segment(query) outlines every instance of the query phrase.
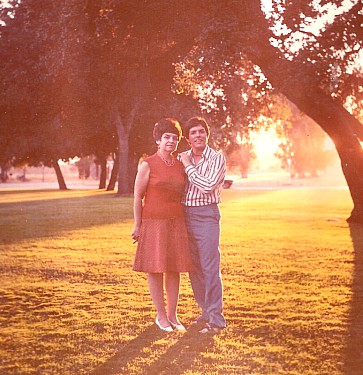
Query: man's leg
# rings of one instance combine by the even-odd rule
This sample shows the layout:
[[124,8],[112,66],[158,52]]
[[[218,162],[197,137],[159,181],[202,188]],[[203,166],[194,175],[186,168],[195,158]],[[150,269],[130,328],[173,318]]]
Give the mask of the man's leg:
[[222,327],[226,327],[226,322],[222,313],[223,307],[223,291],[221,274],[220,269],[220,258],[221,260],[219,243],[220,239],[220,213],[217,205],[211,205],[203,207],[202,217],[204,224],[198,240],[198,246],[202,271],[204,276],[205,286],[205,298],[206,310],[209,316],[209,324],[213,326]]
[[188,218],[187,222],[191,237],[193,263],[195,262],[194,270],[190,276],[195,297],[197,302],[204,312],[203,317],[208,320],[210,324],[219,327],[225,327],[226,323],[222,313],[223,305],[222,297],[223,293],[221,276],[220,271],[220,251],[219,247],[220,227],[220,215],[218,205],[210,205],[199,207],[188,207]]
[[193,268],[189,273],[191,284],[193,291],[194,297],[198,305],[202,310],[201,318],[207,321],[209,320],[208,314],[206,313],[205,296],[205,286],[204,275],[201,267],[199,254],[198,247],[198,242],[196,237],[202,229],[202,224],[198,218],[195,207],[186,207],[186,221],[189,239],[189,245],[191,253]]

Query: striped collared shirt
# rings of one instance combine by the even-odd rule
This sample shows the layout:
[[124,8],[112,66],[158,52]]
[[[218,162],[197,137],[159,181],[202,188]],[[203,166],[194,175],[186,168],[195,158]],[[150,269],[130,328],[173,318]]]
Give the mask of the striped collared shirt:
[[226,164],[224,155],[212,149],[207,145],[202,154],[202,157],[198,164],[195,164],[191,150],[188,151],[193,165],[189,165],[184,169],[187,175],[188,181],[182,203],[187,206],[203,206],[211,204],[217,204],[221,201],[220,196],[226,172]]

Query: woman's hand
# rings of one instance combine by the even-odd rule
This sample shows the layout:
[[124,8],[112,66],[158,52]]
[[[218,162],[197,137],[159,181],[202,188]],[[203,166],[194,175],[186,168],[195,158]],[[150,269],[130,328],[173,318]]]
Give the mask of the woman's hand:
[[190,157],[187,152],[183,152],[179,154],[180,158],[180,160],[184,166],[184,167],[188,167],[186,166],[191,165],[191,162]]
[[134,243],[138,242],[139,238],[140,228],[136,227],[135,227],[131,235],[131,236],[134,241]]

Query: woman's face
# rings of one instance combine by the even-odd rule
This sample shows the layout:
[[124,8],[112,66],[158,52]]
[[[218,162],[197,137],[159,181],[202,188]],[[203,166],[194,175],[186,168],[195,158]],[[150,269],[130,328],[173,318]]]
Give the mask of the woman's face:
[[172,133],[164,133],[161,138],[159,145],[160,151],[165,151],[163,152],[171,153],[175,151],[178,145],[178,137],[176,134]]

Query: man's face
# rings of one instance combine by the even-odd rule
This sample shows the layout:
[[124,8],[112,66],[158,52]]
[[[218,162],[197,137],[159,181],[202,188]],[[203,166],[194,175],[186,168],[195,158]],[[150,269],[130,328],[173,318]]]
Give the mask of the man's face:
[[206,146],[208,142],[208,136],[206,131],[202,125],[197,125],[199,126],[192,127],[189,132],[189,135],[188,140],[193,150],[197,150],[202,151]]

